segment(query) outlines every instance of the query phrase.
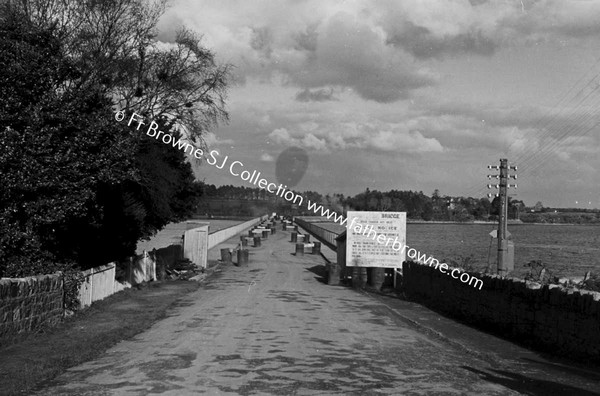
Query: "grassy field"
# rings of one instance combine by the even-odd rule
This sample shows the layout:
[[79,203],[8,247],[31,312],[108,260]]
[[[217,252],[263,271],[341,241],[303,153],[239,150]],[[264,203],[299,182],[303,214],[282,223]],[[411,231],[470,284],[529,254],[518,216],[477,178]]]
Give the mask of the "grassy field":
[[[508,226],[515,245],[515,270],[512,275],[522,277],[530,270],[524,265],[533,260],[541,260],[556,277],[582,277],[587,270],[600,274],[600,226],[588,225],[541,225],[519,224]],[[493,224],[437,224],[420,223],[416,224],[407,224],[407,244],[423,253],[431,255],[441,261],[453,260],[461,264],[468,259],[475,268],[483,270],[487,265],[489,256],[494,269],[495,268],[497,249],[497,239],[490,241],[490,232],[498,227]],[[345,228],[335,223],[319,223],[319,226],[341,233]]]

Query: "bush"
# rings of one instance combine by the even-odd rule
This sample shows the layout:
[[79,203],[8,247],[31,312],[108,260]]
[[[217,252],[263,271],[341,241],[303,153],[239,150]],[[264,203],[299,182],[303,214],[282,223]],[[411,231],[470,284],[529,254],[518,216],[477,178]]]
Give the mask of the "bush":
[[581,288],[584,289],[592,291],[600,292],[600,275],[598,274],[592,274],[591,276],[582,283]]
[[80,303],[78,298],[79,294],[79,290],[85,279],[85,277],[82,272],[76,269],[70,268],[63,272],[64,307],[66,310],[75,311],[79,309]]

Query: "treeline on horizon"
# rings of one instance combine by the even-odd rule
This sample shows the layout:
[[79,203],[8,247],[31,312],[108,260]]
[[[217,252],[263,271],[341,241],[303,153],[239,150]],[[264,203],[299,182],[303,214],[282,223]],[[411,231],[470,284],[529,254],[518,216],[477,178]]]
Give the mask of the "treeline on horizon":
[[[394,190],[384,192],[370,189],[353,196],[345,196],[341,194],[323,195],[314,191],[297,192],[306,199],[301,207],[293,205],[263,189],[231,185],[217,186],[207,183],[203,187],[203,198],[200,203],[198,213],[210,215],[241,215],[245,216],[258,215],[264,210],[293,215],[317,215],[306,207],[307,200],[320,203],[324,208],[345,215],[348,210],[365,211],[395,211],[407,213],[407,218],[412,220],[470,222],[475,221],[497,221],[500,203],[498,198],[493,199],[442,195],[437,189],[429,196],[422,192]],[[541,201],[532,206],[526,206],[524,202],[509,197],[508,220],[519,220],[526,223],[541,223],[600,224],[600,209],[561,208],[544,207]]]

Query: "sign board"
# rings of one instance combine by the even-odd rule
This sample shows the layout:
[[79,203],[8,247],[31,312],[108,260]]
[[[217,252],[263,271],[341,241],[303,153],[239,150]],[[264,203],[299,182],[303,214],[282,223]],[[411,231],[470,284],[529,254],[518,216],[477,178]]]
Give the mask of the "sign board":
[[[493,230],[488,234],[493,238],[497,238],[497,230]],[[511,234],[508,230],[506,233],[506,237],[509,238],[511,237]]]
[[405,259],[406,229],[406,212],[381,212],[359,211],[347,211],[346,266],[369,267],[402,268],[402,263]]

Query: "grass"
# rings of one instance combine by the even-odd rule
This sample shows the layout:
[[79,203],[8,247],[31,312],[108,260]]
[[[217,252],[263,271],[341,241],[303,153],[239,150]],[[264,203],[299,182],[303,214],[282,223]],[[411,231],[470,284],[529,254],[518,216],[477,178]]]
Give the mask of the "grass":
[[4,395],[19,395],[26,394],[43,383],[59,375],[68,368],[97,357],[106,350],[120,341],[130,338],[148,328],[156,321],[165,317],[170,307],[181,297],[199,288],[199,283],[191,281],[167,281],[156,283],[150,283],[139,289],[135,288],[127,289],[96,303],[63,322],[57,326],[36,334],[32,334],[14,344],[3,347],[0,351],[0,393]]

